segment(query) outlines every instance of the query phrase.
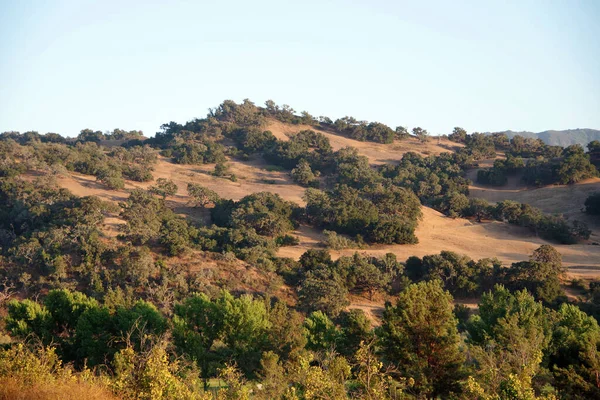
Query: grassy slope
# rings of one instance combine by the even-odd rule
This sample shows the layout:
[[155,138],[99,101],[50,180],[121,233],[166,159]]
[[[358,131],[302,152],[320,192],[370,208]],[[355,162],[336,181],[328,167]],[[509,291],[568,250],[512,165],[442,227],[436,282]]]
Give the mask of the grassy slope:
[[[428,207],[423,207],[423,218],[417,230],[418,245],[379,245],[358,251],[376,255],[392,252],[402,261],[413,255],[421,256],[447,250],[467,255],[475,259],[495,256],[507,265],[513,262],[527,259],[534,249],[547,242],[537,237],[526,229],[499,222],[476,223],[465,219],[451,219]],[[210,188],[225,198],[239,199],[250,193],[264,191],[277,193],[287,200],[303,204],[302,196],[305,189],[293,183],[286,171],[274,171],[261,161],[256,160],[248,162],[230,161],[231,171],[238,176],[237,182],[211,176],[214,165],[195,166],[174,164],[167,159],[161,157],[153,173],[154,178],[171,178],[179,187],[178,194],[167,199],[169,206],[197,221],[208,221],[208,213],[190,207],[186,190],[187,182],[195,182]],[[569,186],[554,186],[537,189],[530,189],[520,186],[517,179],[504,188],[471,187],[472,196],[485,198],[491,201],[510,199],[529,203],[547,212],[562,212],[586,220],[579,212],[587,193],[600,188],[600,178]],[[424,145],[413,138],[389,145],[358,141],[321,131],[328,137],[336,150],[345,146],[354,146],[374,164],[399,161],[408,150],[425,155],[436,154],[452,149],[455,144],[442,140],[439,146],[435,138]],[[550,243],[562,253],[564,262],[573,276],[591,278],[600,276],[600,270],[595,269],[600,263],[600,246],[582,244],[566,246]],[[146,188],[153,183],[127,182],[125,191],[113,191],[96,182],[94,177],[76,174],[58,179],[60,185],[81,196],[94,195],[109,201],[124,201],[128,195],[126,190],[138,187]],[[185,264],[190,270],[209,268],[230,275],[239,275],[239,283],[245,274],[256,275],[252,269],[242,263],[235,266],[230,263],[216,265],[192,255],[182,259],[176,258],[169,261]],[[300,246],[280,248],[279,255],[297,259],[306,249],[318,247],[324,235],[318,230],[304,226],[293,233],[300,237]],[[374,320],[379,316],[383,299],[368,300],[353,296],[350,308],[361,308]],[[266,128],[279,138],[285,141],[289,135],[312,127],[299,125],[288,125],[275,121],[270,121]],[[109,236],[117,235],[117,225],[123,222],[114,216],[106,220],[105,229]],[[352,254],[355,250],[332,251],[333,258]],[[247,282],[260,283],[261,288],[268,284],[259,275]],[[599,224],[591,224],[594,229],[594,239],[600,233]],[[293,298],[285,286],[280,291],[289,299]],[[477,173],[471,170],[470,175]]]
[[[466,254],[473,258],[496,257],[506,264],[527,258],[536,247],[547,242],[538,238],[526,229],[498,222],[478,223],[463,219],[451,219],[427,207],[423,207],[424,216],[416,232],[420,243],[415,245],[378,245],[362,251],[375,254],[395,253],[402,260],[412,255],[420,256],[446,250]],[[239,199],[250,193],[264,191],[277,193],[287,200],[302,204],[303,188],[293,183],[286,171],[269,171],[265,169],[266,165],[258,161],[247,162],[231,161],[231,171],[239,177],[237,182],[208,175],[214,165],[195,166],[174,164],[161,157],[154,172],[154,176],[172,179],[179,187],[178,195],[168,198],[168,203],[177,211],[197,220],[206,220],[206,213],[188,206],[189,199],[185,188],[188,182],[195,182],[209,187],[225,198]],[[570,186],[553,186],[537,189],[507,187],[496,189],[472,186],[472,196],[486,198],[491,201],[510,199],[527,202],[547,212],[558,212],[564,210],[585,221],[586,216],[578,214],[587,193],[596,189],[600,190],[600,178]],[[334,148],[340,148],[346,145],[356,146],[363,155],[368,155],[375,151],[380,155],[379,160],[399,160],[406,151],[441,153],[443,148],[434,143],[421,144],[415,140],[387,145],[356,141],[328,133],[324,133],[335,140]],[[123,201],[127,196],[126,191],[113,191],[96,182],[94,177],[77,174],[59,179],[59,184],[78,195],[96,195],[106,200]],[[553,244],[563,255],[566,266],[597,266],[600,262],[600,247],[583,244],[565,246]],[[323,236],[318,230],[302,226],[296,233],[301,239],[300,246],[281,248],[280,255],[297,258],[308,248],[316,247]],[[298,125],[286,125],[276,122],[268,126],[276,136],[283,138],[287,135],[310,127]],[[108,218],[107,223],[107,232],[114,234],[114,228],[120,221],[116,218]],[[153,183],[127,182],[126,189],[137,187],[146,188]],[[350,254],[355,250],[344,250],[333,255]],[[389,149],[402,146],[403,150],[393,151]],[[600,230],[594,228],[594,234],[598,235]]]
[[418,139],[411,137],[401,141],[396,141],[392,144],[383,144],[371,142],[363,142],[352,139],[307,125],[292,125],[286,124],[273,120],[269,120],[264,130],[270,130],[279,140],[287,140],[289,135],[305,130],[313,130],[324,134],[329,140],[333,149],[336,150],[349,146],[356,147],[362,155],[367,156],[372,164],[397,163],[405,153],[413,151],[422,155],[436,155],[441,153],[451,151],[464,145],[451,142],[446,139],[440,138],[438,144],[438,138],[431,138],[429,142],[425,143],[421,143]]
[[[473,183],[470,187],[470,196],[482,198],[492,202],[496,202],[504,200],[511,200],[532,205],[547,213],[564,215],[568,219],[585,221],[593,232],[588,243],[568,246],[553,245],[563,254],[565,263],[570,267],[570,273],[575,276],[579,276],[591,278],[597,278],[600,274],[600,246],[590,244],[600,242],[600,218],[589,216],[583,212],[585,199],[592,193],[600,190],[600,178],[593,178],[585,180],[574,185],[550,185],[538,188],[528,187],[522,183],[519,176],[511,176],[505,186],[490,186]],[[468,172],[468,177],[475,182],[477,173],[477,168]],[[480,163],[482,167],[492,166],[491,159]]]

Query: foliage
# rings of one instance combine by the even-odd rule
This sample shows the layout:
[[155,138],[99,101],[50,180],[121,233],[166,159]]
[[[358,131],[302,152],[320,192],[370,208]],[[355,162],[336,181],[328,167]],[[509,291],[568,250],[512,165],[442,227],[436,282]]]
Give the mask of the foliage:
[[305,160],[301,160],[295,168],[291,170],[291,175],[294,182],[298,183],[304,186],[310,186],[314,185],[315,179],[315,175],[312,170],[309,163]]
[[596,192],[589,195],[584,204],[585,206],[585,212],[592,215],[600,215],[600,193]]
[[468,297],[478,295],[492,288],[497,278],[498,271],[500,270],[500,264],[498,260],[488,259],[482,259],[478,261],[472,260],[466,256],[462,256],[453,252],[447,251],[443,251],[438,255],[427,255],[420,259],[417,257],[411,257],[406,263],[411,279],[418,281],[423,280],[427,281],[432,280],[437,280],[441,281],[446,289],[453,295],[457,297]]
[[403,376],[414,379],[414,391],[418,394],[427,397],[457,393],[460,388],[459,383],[462,378],[461,368],[464,357],[459,348],[460,340],[457,329],[457,321],[453,314],[452,297],[448,292],[444,291],[439,281],[430,281],[412,285],[400,294],[395,306],[387,304],[380,332],[382,355],[385,361],[395,366]]
[[360,248],[363,246],[357,242],[346,237],[338,234],[334,231],[325,230],[323,230],[323,234],[325,237],[324,243],[326,247],[335,250],[339,250],[351,248]]
[[322,191],[315,189],[308,189],[305,194],[306,206],[306,214],[309,221],[315,225],[341,233],[353,235],[364,235],[367,240],[378,243],[416,243],[417,239],[414,235],[417,220],[421,214],[419,203],[417,198],[409,192],[399,188],[390,187],[388,192],[382,187],[365,188],[363,191],[339,184],[333,191]]
[[152,193],[162,197],[163,199],[169,196],[173,196],[177,193],[178,187],[172,180],[163,178],[158,178],[155,185],[150,187],[149,191]]
[[320,265],[307,272],[298,290],[299,306],[303,309],[309,311],[322,311],[332,317],[338,316],[341,311],[348,303],[347,296],[348,292],[340,277],[325,266]]
[[195,206],[204,208],[211,204],[216,204],[220,198],[218,194],[212,190],[198,184],[194,183],[188,183],[187,188],[188,193],[190,197],[192,197],[195,203]]
[[525,389],[531,389],[533,376],[538,372],[542,359],[543,351],[547,348],[549,341],[549,325],[542,303],[536,303],[533,297],[525,291],[520,291],[513,294],[503,286],[496,286],[494,290],[483,295],[479,307],[479,315],[472,318],[468,328],[470,342],[473,346],[472,351],[475,361],[482,367],[478,369],[480,376],[479,382],[483,383],[486,389],[493,393],[500,391],[507,380],[513,379],[511,375],[515,377]]

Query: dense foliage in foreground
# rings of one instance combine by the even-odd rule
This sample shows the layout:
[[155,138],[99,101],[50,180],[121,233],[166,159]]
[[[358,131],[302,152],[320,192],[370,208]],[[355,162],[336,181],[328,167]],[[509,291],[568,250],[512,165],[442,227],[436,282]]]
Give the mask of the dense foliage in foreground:
[[[80,293],[63,290],[52,290],[41,304],[28,300],[9,302],[5,328],[16,339],[30,340],[0,351],[0,380],[17,379],[20,384],[62,380],[67,373],[77,380],[103,387],[127,398],[222,398],[304,398],[428,398],[432,397],[522,399],[545,398],[595,398],[600,394],[596,379],[599,361],[600,328],[595,319],[572,305],[563,304],[557,309],[547,308],[525,290],[512,292],[503,286],[496,286],[481,297],[478,314],[470,317],[464,308],[454,307],[452,295],[444,290],[439,279],[410,285],[400,292],[395,303],[386,305],[381,326],[373,330],[364,314],[356,310],[346,312],[333,320],[320,311],[312,312],[305,318],[282,303],[245,295],[237,298],[224,291],[214,298],[195,293],[174,306],[173,314],[165,315],[148,303],[123,300],[101,303]],[[211,377],[217,377],[222,389],[217,389]],[[66,372],[60,364],[71,363]]]

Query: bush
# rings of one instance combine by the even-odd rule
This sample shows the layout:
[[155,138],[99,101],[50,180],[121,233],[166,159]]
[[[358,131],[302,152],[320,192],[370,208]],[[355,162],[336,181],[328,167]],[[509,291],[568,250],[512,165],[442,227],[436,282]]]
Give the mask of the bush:
[[123,174],[127,179],[139,182],[147,182],[152,180],[153,178],[150,168],[146,165],[133,164],[125,167],[123,171]]
[[299,245],[300,241],[298,237],[287,234],[285,234],[285,235],[277,237],[275,242],[278,246],[282,247],[287,246],[294,246]]
[[299,306],[308,312],[317,311],[321,311],[331,317],[335,318],[349,303],[347,299],[348,292],[340,277],[330,271],[328,267],[321,265],[312,270],[307,272],[305,278],[302,282],[298,291],[299,302]]
[[591,215],[600,215],[600,192],[596,192],[588,196],[588,197],[585,201],[584,206],[585,204],[585,212]]
[[230,166],[223,162],[217,162],[214,169],[213,175],[218,177],[222,177],[226,175],[229,170]]
[[479,170],[477,174],[477,182],[483,184],[498,186],[506,185],[507,179],[506,175],[503,170],[495,168],[491,169],[487,169]]
[[115,190],[123,189],[125,184],[124,180],[122,177],[121,172],[117,169],[107,169],[100,170],[97,174],[97,180],[101,182],[105,185],[110,189]]
[[301,160],[295,168],[291,172],[291,176],[294,182],[304,186],[309,186],[315,179],[315,175],[312,170],[309,164],[306,160]]
[[149,190],[152,193],[160,196],[164,198],[175,195],[177,193],[178,187],[172,180],[163,178],[158,178],[155,185],[150,187]]
[[327,230],[323,230],[323,233],[326,238],[323,243],[326,247],[335,250],[339,250],[351,248],[362,248],[363,245],[356,242],[344,236],[338,234],[334,231]]

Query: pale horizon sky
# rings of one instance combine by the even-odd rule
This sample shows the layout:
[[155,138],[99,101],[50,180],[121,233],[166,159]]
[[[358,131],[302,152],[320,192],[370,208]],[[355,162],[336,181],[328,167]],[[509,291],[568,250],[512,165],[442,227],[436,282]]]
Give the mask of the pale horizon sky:
[[142,130],[150,137],[165,123],[205,117],[209,107],[215,107],[227,98],[239,102],[246,97],[262,106],[267,99],[334,119],[348,115],[364,120],[382,122],[392,126],[423,127],[433,134],[447,134],[457,125],[472,131],[535,131],[600,127],[600,0],[553,1],[339,1],[202,1],[74,0],[68,1],[0,0],[0,130],[53,132],[72,137],[85,128],[104,131],[116,128]]

